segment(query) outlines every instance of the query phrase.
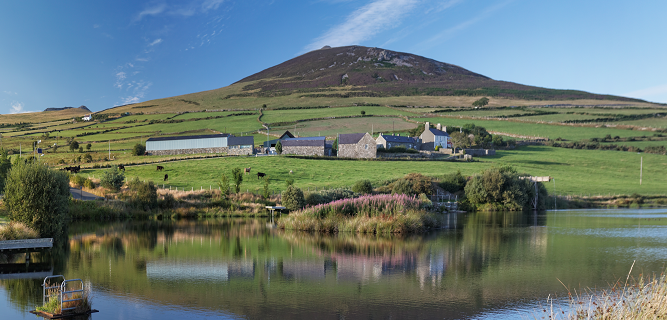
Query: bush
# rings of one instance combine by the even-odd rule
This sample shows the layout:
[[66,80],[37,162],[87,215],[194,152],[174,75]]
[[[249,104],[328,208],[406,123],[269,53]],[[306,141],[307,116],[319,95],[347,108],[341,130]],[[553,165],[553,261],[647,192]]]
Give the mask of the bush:
[[350,190],[340,188],[334,189],[324,190],[317,192],[312,192],[306,195],[305,201],[308,206],[313,206],[321,204],[324,204],[343,199],[355,198],[359,196],[358,194]]
[[294,210],[299,210],[305,206],[305,202],[304,195],[302,190],[290,184],[282,194],[282,203],[285,207],[291,211]]
[[92,147],[92,144],[90,143],[89,142],[86,146],[86,150],[90,151]]
[[269,187],[270,181],[268,176],[265,176],[264,179],[263,196],[266,200],[267,199],[270,197],[270,191]]
[[226,174],[223,173],[219,182],[218,183],[219,188],[220,186],[221,196],[224,198],[228,197],[230,192],[229,179]]
[[459,169],[456,173],[452,173],[444,175],[442,182],[440,183],[440,187],[446,191],[453,193],[464,190],[467,181],[465,177],[461,173]]
[[369,194],[373,192],[373,188],[371,182],[368,180],[361,180],[357,182],[356,182],[352,189],[353,192],[361,194]]
[[[511,167],[489,168],[473,178],[465,187],[465,193],[467,200],[473,208],[489,210],[517,210],[528,209],[531,205],[531,200],[535,195],[535,190],[532,182],[527,179],[521,179],[522,175],[518,174],[514,168]],[[542,183],[538,183],[539,200],[538,209],[543,209],[547,193],[546,189]]]
[[294,182],[294,179],[290,178],[289,178],[285,180],[286,187],[292,186]]
[[158,204],[157,197],[157,188],[152,181],[145,182],[139,181],[139,179],[135,177],[130,184],[130,189],[133,193],[131,201],[135,207],[148,211],[151,209],[157,208]]
[[39,233],[35,230],[30,228],[24,224],[19,222],[9,222],[8,224],[0,226],[0,241],[10,240],[33,239],[39,237]]
[[76,175],[76,174],[70,176],[70,182],[76,187],[82,187],[87,179],[84,177],[80,175]]
[[89,179],[85,179],[84,183],[83,184],[84,187],[90,189],[94,189],[96,187],[94,183]]
[[144,145],[138,143],[134,145],[132,152],[133,155],[137,156],[141,156],[145,154],[146,149]]
[[119,191],[122,186],[124,182],[125,178],[124,173],[119,170],[117,166],[113,166],[105,171],[104,175],[101,179],[101,184],[103,187],[113,191]]
[[79,149],[79,143],[75,140],[74,140],[70,143],[69,147],[70,151],[74,152],[75,151],[78,149]]
[[174,197],[172,194],[168,193],[161,197],[163,198],[158,200],[158,204],[159,208],[164,209],[171,209],[175,208],[178,204],[178,202]]
[[7,175],[12,166],[10,158],[8,157],[8,153],[6,150],[2,149],[0,152],[0,193],[3,193],[4,191],[6,180]]
[[10,220],[23,223],[37,231],[43,237],[54,237],[62,233],[63,223],[67,219],[70,194],[67,173],[49,169],[42,165],[35,163],[14,166],[8,173],[5,191],[4,202],[9,214]]
[[391,193],[394,194],[400,194],[411,195],[412,193],[412,185],[410,181],[405,179],[400,179],[394,183],[393,186]]
[[243,173],[241,168],[237,167],[232,170],[232,175],[234,182],[235,189],[235,193],[239,193],[240,191],[240,186],[243,180]]
[[89,163],[93,161],[93,160],[92,156],[88,153],[86,154],[85,154],[84,158],[83,158],[86,163]]

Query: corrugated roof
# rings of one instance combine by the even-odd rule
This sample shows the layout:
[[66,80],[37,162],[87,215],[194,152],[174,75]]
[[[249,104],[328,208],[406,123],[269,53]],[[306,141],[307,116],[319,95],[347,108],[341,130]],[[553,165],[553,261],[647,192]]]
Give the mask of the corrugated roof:
[[391,142],[410,143],[416,143],[416,141],[414,138],[403,136],[386,135],[382,135],[382,136],[387,142]]
[[228,134],[215,134],[213,135],[202,135],[182,136],[160,137],[153,137],[146,140],[147,142],[152,141],[160,141],[179,140],[200,139],[216,138],[229,137],[231,136]]
[[293,138],[285,139],[281,141],[282,146],[320,146],[324,147],[326,141],[326,137],[320,136],[322,137],[311,137]]
[[252,136],[243,136],[239,137],[229,137],[228,140],[228,146],[239,145],[254,145],[254,137]]
[[359,142],[365,135],[367,133],[353,133],[351,134],[339,134],[339,144],[355,144]]
[[431,128],[429,128],[429,131],[435,135],[440,136],[449,136],[448,133],[442,131],[437,129]]

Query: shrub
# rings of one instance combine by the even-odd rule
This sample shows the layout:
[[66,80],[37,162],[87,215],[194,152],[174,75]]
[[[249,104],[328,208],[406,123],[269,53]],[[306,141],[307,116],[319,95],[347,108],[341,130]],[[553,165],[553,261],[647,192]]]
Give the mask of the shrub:
[[9,240],[32,239],[39,237],[39,233],[35,230],[30,228],[23,223],[19,222],[9,222],[8,224],[0,226],[0,241]]
[[275,148],[275,149],[278,154],[282,154],[283,149],[282,148],[282,144],[280,140],[276,143]]
[[394,194],[400,194],[411,195],[412,193],[412,185],[410,181],[405,179],[400,179],[394,183],[393,186],[391,193]]
[[287,209],[292,210],[299,210],[305,206],[305,202],[304,195],[302,190],[290,184],[282,194],[282,203]]
[[74,152],[75,151],[78,149],[79,149],[79,143],[75,140],[74,140],[70,143],[69,147],[70,151]]
[[87,179],[84,177],[80,175],[76,175],[76,174],[70,176],[70,182],[76,187],[82,187]]
[[[83,152],[83,147],[79,147],[78,150],[79,153],[83,153],[84,151]],[[79,156],[79,160],[80,162],[80,158]]]
[[294,181],[294,179],[290,178],[289,178],[285,180],[286,187],[288,187],[292,185],[293,185]]
[[361,180],[357,182],[356,182],[352,189],[353,192],[361,194],[369,194],[373,192],[372,183],[368,180]]
[[266,200],[267,199],[270,197],[270,191],[269,187],[270,181],[268,176],[265,176],[264,179],[263,196]]
[[229,183],[229,179],[225,173],[222,173],[220,181],[218,183],[219,188],[220,187],[221,195],[224,199],[225,198],[229,195],[230,191]]
[[6,180],[7,175],[12,166],[10,158],[8,157],[8,153],[6,150],[2,149],[0,152],[0,193],[3,193],[4,191]]
[[113,191],[119,191],[122,186],[125,179],[124,173],[119,170],[117,166],[114,166],[104,171],[104,175],[101,179],[101,184],[103,187]]
[[164,209],[172,209],[176,207],[178,203],[178,202],[171,193],[167,193],[162,197],[163,198],[158,200],[158,204],[159,208]]
[[9,214],[10,220],[20,222],[34,229],[43,237],[54,237],[62,232],[63,223],[67,217],[70,194],[67,174],[63,172],[49,169],[42,165],[35,163],[14,166],[8,173],[5,191],[4,202]]
[[84,158],[83,158],[86,163],[89,163],[93,161],[93,160],[92,156],[88,153],[84,155]]
[[145,182],[139,181],[139,179],[135,177],[130,185],[130,188],[133,193],[131,201],[135,206],[146,211],[152,209],[157,208],[158,203],[157,198],[157,188],[152,181]]
[[[532,182],[527,179],[521,179],[522,175],[518,174],[514,168],[508,167],[486,169],[482,174],[474,177],[469,181],[465,187],[465,195],[471,206],[478,209],[484,208],[488,210],[519,210],[526,209],[531,205],[531,200],[535,195],[535,190]],[[547,191],[542,183],[538,183],[539,200],[538,209],[544,208],[544,200],[547,196]]]
[[93,181],[89,179],[85,179],[84,183],[83,184],[84,187],[90,189],[94,189],[95,187],[95,185]]
[[328,203],[325,199],[321,194],[316,192],[311,192],[313,193],[308,193],[305,198],[305,202],[307,206],[313,206],[325,203]]
[[235,189],[235,193],[239,193],[240,191],[240,186],[243,180],[243,173],[241,168],[237,167],[232,170],[232,175],[234,182]]
[[86,150],[90,151],[92,147],[92,144],[90,143],[89,142],[86,146]]
[[143,144],[140,144],[138,143],[134,145],[132,152],[133,155],[137,156],[141,156],[145,154],[146,148]]
[[442,182],[440,183],[440,187],[446,191],[453,193],[464,190],[467,181],[465,177],[461,173],[459,169],[456,173],[452,173],[444,175]]

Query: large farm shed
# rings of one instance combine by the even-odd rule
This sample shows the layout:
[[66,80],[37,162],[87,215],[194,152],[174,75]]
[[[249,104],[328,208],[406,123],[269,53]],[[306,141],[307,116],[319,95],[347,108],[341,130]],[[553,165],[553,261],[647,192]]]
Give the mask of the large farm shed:
[[208,153],[224,153],[228,151],[228,142],[229,134],[215,134],[213,135],[201,135],[185,136],[163,137],[150,138],[146,140],[146,153],[150,155],[166,155],[185,154]]

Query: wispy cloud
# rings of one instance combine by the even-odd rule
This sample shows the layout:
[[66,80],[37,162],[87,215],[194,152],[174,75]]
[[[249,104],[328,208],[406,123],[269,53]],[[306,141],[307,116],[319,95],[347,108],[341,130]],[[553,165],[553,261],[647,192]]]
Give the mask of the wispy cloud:
[[93,28],[97,29],[95,28],[99,28],[102,26],[98,24],[94,24],[93,27]]
[[377,0],[360,8],[349,15],[344,22],[332,28],[304,48],[308,51],[318,49],[326,45],[333,46],[331,47],[355,44],[360,44],[380,32],[396,26],[400,23],[401,18],[408,14],[414,7],[418,0]]
[[114,86],[119,89],[122,89],[123,85],[123,82],[126,78],[127,77],[125,72],[122,71],[115,73],[116,81]]
[[153,46],[158,44],[162,42],[163,40],[160,38],[159,38],[155,40],[148,45],[149,46]]
[[463,2],[463,0],[445,0],[437,3],[436,3],[429,8],[425,11],[425,14],[434,13],[439,13],[454,6],[459,3]]
[[165,3],[161,3],[156,5],[145,8],[145,9],[136,15],[133,21],[139,21],[144,18],[142,17],[149,16],[155,16],[165,12],[167,6]]
[[17,92],[7,91],[3,91],[4,94],[11,95],[15,95],[19,94]]
[[11,107],[10,114],[24,113],[28,113],[35,112],[37,111],[28,111],[24,110],[24,104],[20,102],[16,101],[15,101],[11,103],[10,109]]
[[419,51],[430,48],[447,40],[454,36],[465,29],[489,17],[496,11],[504,7],[515,0],[508,0],[488,7],[479,14],[474,17],[455,26],[448,28],[429,38],[417,45],[418,49],[413,50],[415,51]]
[[184,4],[179,2],[176,4],[171,4],[161,3],[147,7],[142,11],[135,15],[133,22],[137,22],[148,16],[152,16],[167,15],[187,17],[193,16],[198,13],[206,13],[212,10],[217,10],[226,0],[194,0]]
[[152,86],[152,82],[146,81],[140,81],[136,82],[134,81],[128,84],[128,89],[132,88],[132,94],[128,96],[121,98],[122,100],[121,105],[130,104],[141,102],[149,88]]
[[663,85],[654,86],[647,88],[637,90],[623,94],[623,96],[635,97],[645,99],[655,98],[660,95],[663,101],[667,99],[666,94],[667,96],[667,84],[661,84]]

